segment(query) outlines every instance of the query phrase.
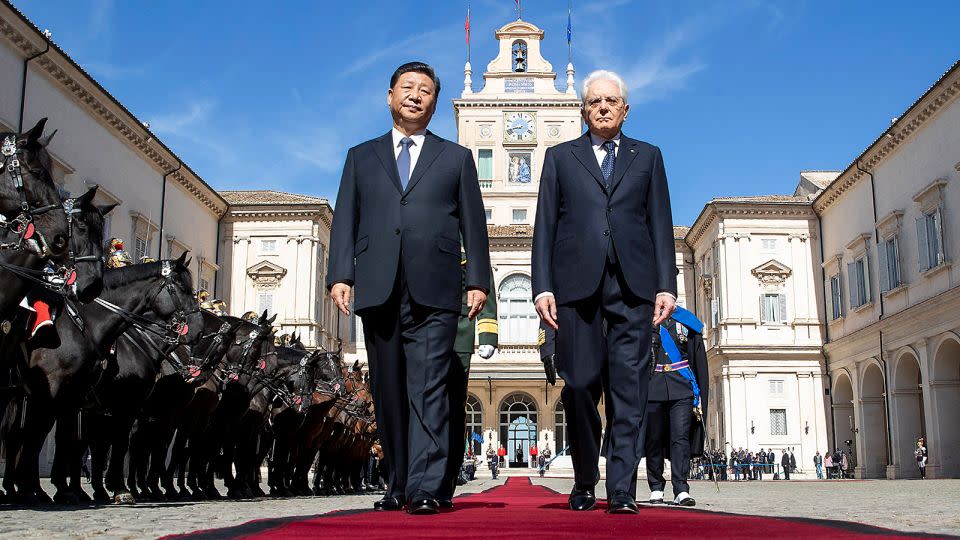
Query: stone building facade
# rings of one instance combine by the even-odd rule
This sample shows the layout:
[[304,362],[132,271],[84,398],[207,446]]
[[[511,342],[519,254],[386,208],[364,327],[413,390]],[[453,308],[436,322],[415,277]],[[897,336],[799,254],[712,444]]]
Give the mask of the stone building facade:
[[250,191],[222,191],[221,195],[230,205],[222,224],[221,243],[223,275],[229,278],[222,286],[222,297],[231,313],[240,314],[250,311],[261,313],[265,310],[278,316],[274,324],[278,334],[298,334],[306,346],[337,350],[339,340],[347,337],[348,320],[341,317],[326,294],[325,285],[332,211],[327,199],[268,190]]
[[812,206],[822,222],[822,272],[827,342],[824,348],[832,403],[833,438],[843,448],[848,440],[855,457],[857,476],[868,478],[910,478],[919,476],[914,454],[917,437],[925,436],[929,455],[927,477],[960,477],[960,269],[956,265],[960,247],[960,127],[960,62],[956,63],[898,118],[851,164],[813,200]]

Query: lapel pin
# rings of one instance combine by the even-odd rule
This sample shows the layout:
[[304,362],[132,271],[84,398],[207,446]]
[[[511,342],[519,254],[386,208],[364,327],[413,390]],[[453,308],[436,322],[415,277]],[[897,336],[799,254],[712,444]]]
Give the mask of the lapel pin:
[[632,152],[630,153],[634,153],[637,151],[634,149],[629,150]]

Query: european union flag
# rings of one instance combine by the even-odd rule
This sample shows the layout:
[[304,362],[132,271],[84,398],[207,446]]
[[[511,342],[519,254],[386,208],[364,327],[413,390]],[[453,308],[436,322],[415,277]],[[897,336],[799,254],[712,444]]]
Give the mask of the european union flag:
[[568,15],[567,34],[567,38],[568,44],[572,44],[572,26],[571,13],[568,9]]

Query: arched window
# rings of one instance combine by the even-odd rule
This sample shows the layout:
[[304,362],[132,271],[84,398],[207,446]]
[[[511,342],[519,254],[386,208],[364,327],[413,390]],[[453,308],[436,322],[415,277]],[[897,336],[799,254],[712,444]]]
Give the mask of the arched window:
[[567,446],[566,435],[566,422],[565,411],[561,400],[558,400],[555,409],[555,447],[553,450],[554,455],[559,455],[561,451]]
[[482,405],[478,398],[472,395],[468,395],[466,403],[466,432],[469,443],[469,447],[474,455],[481,455],[482,447],[483,432],[482,421]]
[[516,40],[512,46],[512,54],[513,72],[527,72],[527,44],[522,40]]
[[521,274],[514,274],[503,280],[498,288],[499,302],[498,308],[500,340],[501,343],[517,344],[531,344],[536,342],[539,327],[538,319],[532,299],[532,285],[529,277]]
[[536,445],[538,416],[537,407],[533,400],[527,395],[518,393],[510,395],[501,402],[499,411],[500,421],[499,425],[500,435],[500,440],[504,442],[507,453],[507,460],[511,467],[528,467],[530,446]]

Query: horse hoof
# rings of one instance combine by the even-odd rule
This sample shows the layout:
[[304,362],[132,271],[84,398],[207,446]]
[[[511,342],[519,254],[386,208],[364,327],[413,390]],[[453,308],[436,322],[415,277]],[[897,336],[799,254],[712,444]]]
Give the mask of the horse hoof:
[[265,497],[267,496],[263,489],[258,486],[250,489],[250,493],[252,497],[257,498]]
[[93,501],[99,503],[109,503],[113,501],[112,497],[105,491],[94,490]]
[[168,500],[168,497],[159,489],[150,489],[144,492],[144,493],[149,500],[157,502],[164,502]]
[[134,497],[130,492],[118,492],[113,497],[113,503],[117,505],[128,505],[137,503]]
[[53,501],[58,504],[65,505],[77,505],[80,503],[80,499],[75,492],[64,492],[58,491],[54,496]]
[[199,489],[195,489],[190,496],[191,499],[195,501],[204,501],[208,499],[208,497]]
[[83,504],[87,504],[93,502],[92,498],[81,488],[74,488],[73,493],[77,497],[78,503]]

